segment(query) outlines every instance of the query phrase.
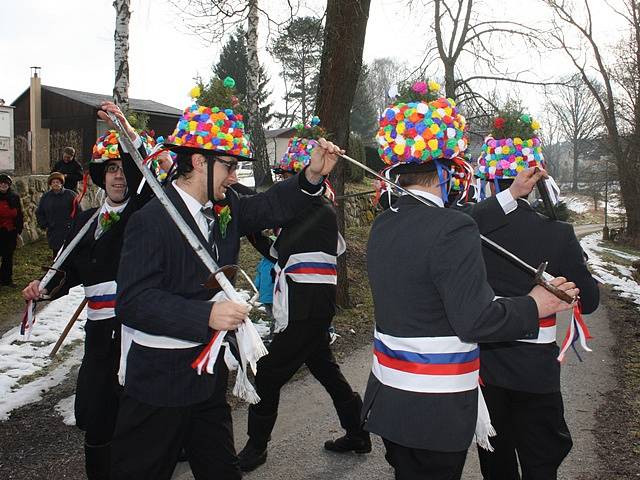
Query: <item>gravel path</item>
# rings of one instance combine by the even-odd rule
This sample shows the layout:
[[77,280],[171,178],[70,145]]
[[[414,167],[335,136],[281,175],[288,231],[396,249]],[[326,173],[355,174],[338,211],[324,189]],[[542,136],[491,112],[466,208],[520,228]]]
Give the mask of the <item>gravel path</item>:
[[[322,447],[325,440],[342,434],[329,397],[320,385],[309,375],[301,380],[286,386],[282,392],[279,418],[269,446],[269,457],[267,464],[243,478],[264,480],[299,479],[391,479],[394,475],[384,459],[384,449],[379,438],[374,437],[374,451],[369,455],[338,455],[325,452]],[[613,387],[613,367],[610,349],[614,341],[608,322],[608,310],[602,306],[596,313],[585,317],[594,337],[591,346],[594,352],[581,354],[584,362],[580,363],[572,352],[562,370],[562,381],[567,420],[574,439],[574,447],[562,467],[559,479],[567,480],[607,478],[600,476],[594,433],[596,425],[594,413],[605,399],[605,393]],[[362,392],[366,383],[371,363],[371,347],[364,347],[354,352],[341,366],[347,379]],[[246,406],[235,410],[233,417],[237,450],[241,449],[246,441]],[[475,448],[471,448],[463,479],[481,479]],[[179,464],[173,480],[189,480],[193,478],[189,472],[188,464]],[[559,332],[563,332],[569,318],[559,318]]]

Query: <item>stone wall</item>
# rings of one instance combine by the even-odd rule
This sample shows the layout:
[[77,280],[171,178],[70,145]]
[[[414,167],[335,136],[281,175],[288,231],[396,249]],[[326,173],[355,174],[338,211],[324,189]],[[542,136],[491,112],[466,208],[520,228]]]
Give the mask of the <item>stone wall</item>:
[[372,195],[367,195],[356,197],[352,197],[345,199],[345,222],[347,227],[358,227],[370,225],[373,221],[378,211],[371,203]]
[[[35,212],[42,195],[48,190],[47,179],[48,175],[30,175],[13,177],[13,189],[20,195],[22,202],[24,217],[24,226],[22,237],[25,243],[32,242],[41,238],[45,238],[45,232],[37,227]],[[81,203],[82,208],[85,209],[97,206],[101,203],[101,190],[94,185],[90,184],[84,197]]]

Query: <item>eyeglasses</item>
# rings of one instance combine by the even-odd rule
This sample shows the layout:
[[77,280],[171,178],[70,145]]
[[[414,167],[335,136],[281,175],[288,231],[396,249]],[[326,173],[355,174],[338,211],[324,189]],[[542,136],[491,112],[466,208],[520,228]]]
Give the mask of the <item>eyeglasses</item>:
[[114,163],[109,163],[106,167],[106,172],[114,174],[119,172],[120,171],[124,172],[123,168],[121,165]]
[[238,162],[236,162],[228,161],[217,158],[214,160],[226,166],[229,173],[235,172],[238,168]]

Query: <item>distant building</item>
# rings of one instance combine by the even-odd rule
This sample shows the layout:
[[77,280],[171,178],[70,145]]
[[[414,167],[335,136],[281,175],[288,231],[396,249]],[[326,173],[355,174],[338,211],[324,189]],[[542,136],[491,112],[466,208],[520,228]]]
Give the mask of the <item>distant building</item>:
[[14,108],[10,106],[4,105],[4,101],[0,101],[0,171],[13,171],[15,163],[14,156],[14,125],[13,114]]
[[[98,94],[45,85],[41,85],[36,72],[31,79],[31,86],[27,89],[13,102],[14,112],[14,133],[16,141],[16,164],[15,168],[17,173],[48,173],[49,166],[61,158],[61,151],[66,146],[73,146],[76,150],[78,160],[85,165],[91,157],[92,148],[97,137],[108,129],[106,124],[97,118],[98,107],[102,101],[113,99],[111,94]],[[148,115],[148,128],[158,135],[166,136],[172,132],[182,112],[178,109],[154,101],[131,98],[129,102],[131,111]],[[37,161],[32,158],[32,147],[38,142],[46,145],[37,152],[40,157]],[[30,118],[32,105],[35,105],[34,112],[39,108],[41,112],[40,118],[41,124],[37,126],[37,119]],[[41,133],[33,135],[32,130]],[[31,125],[36,123],[35,130]]]
[[296,130],[294,127],[289,127],[283,128],[269,130],[265,130],[265,135],[267,146],[268,157],[272,166],[283,156],[287,148],[289,140],[295,134]]

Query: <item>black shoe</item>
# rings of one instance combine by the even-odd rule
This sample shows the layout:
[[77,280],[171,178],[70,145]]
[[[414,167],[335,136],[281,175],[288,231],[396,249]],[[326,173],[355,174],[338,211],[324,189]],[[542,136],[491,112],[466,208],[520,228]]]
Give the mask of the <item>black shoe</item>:
[[241,471],[246,472],[252,471],[266,462],[267,456],[267,450],[266,446],[263,448],[256,448],[249,440],[244,448],[239,452],[238,457]]
[[359,454],[370,453],[372,448],[369,432],[364,431],[356,435],[347,433],[347,434],[335,440],[330,440],[325,442],[324,447],[327,450],[335,452],[344,453],[352,451]]

